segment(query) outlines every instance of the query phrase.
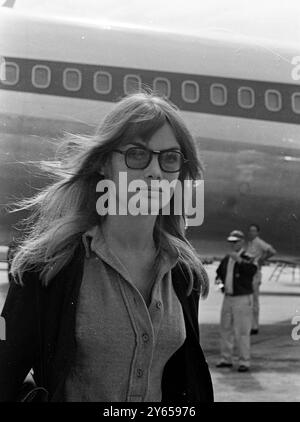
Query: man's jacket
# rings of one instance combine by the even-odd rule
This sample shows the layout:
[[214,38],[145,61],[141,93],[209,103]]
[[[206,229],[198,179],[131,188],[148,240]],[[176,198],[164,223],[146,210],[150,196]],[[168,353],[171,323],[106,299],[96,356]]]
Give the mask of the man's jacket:
[[[253,263],[253,259],[244,252],[242,252],[240,256],[242,259],[242,263],[235,262],[234,266],[233,275],[233,296],[243,295],[248,294],[252,294],[253,290],[252,283],[253,277],[257,270],[257,266]],[[217,273],[217,277],[225,284],[227,268],[228,263],[229,259],[229,255],[226,255],[221,262],[219,266],[216,271]],[[224,291],[225,285],[222,290]]]
[[[17,394],[28,372],[33,368],[37,385],[45,387],[49,393],[49,400],[56,402],[65,401],[64,390],[65,382],[75,358],[76,347],[75,334],[76,311],[83,272],[84,260],[84,253],[83,248],[79,247],[68,265],[56,275],[47,287],[42,286],[38,273],[32,272],[25,273],[23,279],[24,287],[20,286],[15,283],[11,284],[2,313],[6,323],[6,341],[0,341],[0,401],[14,401]],[[208,366],[199,343],[198,306],[199,295],[196,290],[187,296],[186,272],[177,265],[172,271],[173,285],[183,309],[187,337],[184,343],[168,361],[164,370],[162,382],[162,401],[170,401],[178,403],[197,402],[213,402],[212,384]]]

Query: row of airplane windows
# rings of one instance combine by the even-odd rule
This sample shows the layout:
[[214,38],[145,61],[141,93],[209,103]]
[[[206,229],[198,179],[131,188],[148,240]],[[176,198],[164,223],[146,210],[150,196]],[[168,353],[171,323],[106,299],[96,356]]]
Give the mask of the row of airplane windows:
[[[42,65],[36,65],[32,67],[31,78],[31,82],[34,87],[41,89],[45,89],[49,87],[51,80],[51,70],[48,66]],[[112,76],[109,72],[103,71],[95,71],[93,78],[93,88],[95,92],[104,95],[110,94],[112,90]],[[67,91],[79,91],[82,85],[82,75],[81,71],[75,68],[65,68],[63,72],[63,88]],[[196,103],[200,100],[201,92],[199,85],[196,81],[190,80],[184,80],[181,85],[181,95],[183,100],[187,103]],[[226,106],[228,99],[228,91],[225,85],[218,83],[214,83],[210,85],[210,100],[213,105],[218,106]],[[264,102],[266,109],[272,112],[279,112],[282,108],[282,93],[274,89],[267,89],[264,94]],[[239,106],[244,109],[252,109],[255,105],[255,92],[252,87],[242,86],[238,88],[237,100]],[[6,76],[1,78],[1,82],[5,85],[11,86],[16,85],[19,81],[20,70],[18,64],[11,62],[5,62],[5,69],[3,73]],[[140,75],[128,74],[123,77],[123,88],[126,95],[138,90],[142,88],[142,81]],[[156,77],[153,81],[153,90],[169,98],[171,97],[171,83],[169,79],[162,77]],[[300,92],[294,92],[291,97],[291,106],[294,113],[300,114]]]

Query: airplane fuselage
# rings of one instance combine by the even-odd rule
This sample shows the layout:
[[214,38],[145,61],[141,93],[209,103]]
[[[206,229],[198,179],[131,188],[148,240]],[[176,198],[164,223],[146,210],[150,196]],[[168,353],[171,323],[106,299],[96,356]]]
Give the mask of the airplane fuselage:
[[196,37],[130,28],[115,28],[100,24],[23,16],[8,10],[0,15],[1,32],[0,53],[2,58],[0,84],[0,192],[1,197],[0,228],[2,245],[9,242],[14,224],[22,215],[7,213],[7,204],[12,201],[33,194],[36,188],[46,185],[47,180],[33,174],[32,167],[22,163],[52,158],[59,138],[64,131],[92,133],[115,101],[134,90],[147,87],[166,96],[181,109],[183,116],[195,137],[205,166],[205,213],[203,226],[188,229],[189,236],[200,241],[203,255],[207,253],[201,242],[221,242],[234,227],[245,230],[250,223],[255,222],[261,226],[263,237],[275,246],[281,255],[299,256],[300,240],[299,217],[300,191],[298,187],[300,179],[300,83],[293,78],[292,59],[296,54],[294,49],[282,46],[275,49],[236,40],[205,35]]

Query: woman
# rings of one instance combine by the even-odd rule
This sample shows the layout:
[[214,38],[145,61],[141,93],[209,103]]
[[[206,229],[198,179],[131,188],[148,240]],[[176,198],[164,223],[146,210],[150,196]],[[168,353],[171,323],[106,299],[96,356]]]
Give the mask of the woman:
[[[0,400],[12,400],[29,370],[33,367],[36,383],[48,389],[50,401],[160,401],[173,400],[177,402],[212,401],[213,397],[210,375],[199,343],[198,320],[198,305],[199,293],[206,297],[208,290],[208,279],[200,261],[184,234],[184,216],[173,213],[162,215],[163,192],[156,189],[151,190],[152,182],[163,181],[180,183],[187,179],[198,179],[202,174],[193,139],[175,107],[160,97],[145,92],[126,97],[115,106],[92,137],[73,136],[68,142],[57,172],[58,180],[25,205],[32,208],[31,231],[13,259],[11,273],[19,281],[11,286],[3,311],[7,326],[7,341],[0,344]],[[127,192],[128,213],[103,213],[99,209],[98,181],[109,180],[117,186],[124,181],[125,175],[127,185],[138,180],[144,182],[146,188],[141,194],[141,202],[160,203],[159,211],[133,215],[129,208],[133,193]],[[124,204],[123,192],[116,190],[116,208]],[[174,210],[174,194],[170,199],[170,210]]]

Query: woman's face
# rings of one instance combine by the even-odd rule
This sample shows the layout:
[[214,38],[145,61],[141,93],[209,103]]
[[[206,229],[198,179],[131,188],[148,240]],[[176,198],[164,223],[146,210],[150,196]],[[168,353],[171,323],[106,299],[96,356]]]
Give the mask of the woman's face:
[[[127,182],[127,197],[128,205],[130,200],[139,190],[134,192],[128,192],[128,188],[131,183],[137,180],[145,182],[146,189],[140,191],[139,196],[147,200],[148,205],[156,203],[159,208],[166,205],[170,200],[174,190],[171,190],[171,196],[164,188],[159,190],[155,189],[153,182],[151,191],[149,191],[152,181],[165,181],[169,183],[173,182],[174,187],[179,176],[180,171],[170,173],[161,168],[159,163],[157,154],[152,154],[152,159],[146,168],[142,169],[133,169],[127,167],[124,154],[117,152],[113,152],[110,164],[107,169],[109,177],[116,185],[117,200],[123,201],[123,195],[120,196],[118,189],[120,178],[124,178],[124,173],[126,174]],[[169,124],[165,123],[161,128],[157,130],[149,141],[145,142],[139,138],[132,139],[132,143],[120,146],[118,150],[125,152],[131,148],[137,146],[144,147],[153,151],[175,150],[180,152],[181,148]],[[166,159],[172,161],[172,155]]]

